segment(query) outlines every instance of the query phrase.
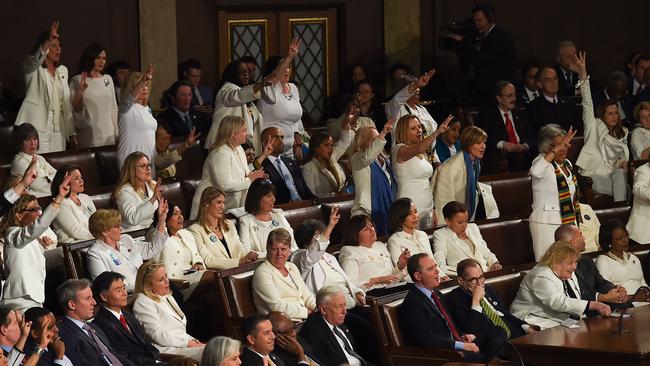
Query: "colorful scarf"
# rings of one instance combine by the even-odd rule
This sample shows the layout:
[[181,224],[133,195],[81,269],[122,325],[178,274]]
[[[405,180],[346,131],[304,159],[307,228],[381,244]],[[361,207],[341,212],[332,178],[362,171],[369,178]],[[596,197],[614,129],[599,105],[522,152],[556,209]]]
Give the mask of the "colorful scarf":
[[[580,197],[580,190],[576,176],[572,171],[572,177],[575,188],[575,197],[571,197],[569,185],[561,169],[556,162],[553,161],[552,163],[556,177],[559,199],[560,211],[562,224],[569,224],[576,225],[582,222],[582,218],[580,212],[580,207],[579,203]],[[572,170],[572,166],[569,160],[565,159],[562,165],[570,171]]]

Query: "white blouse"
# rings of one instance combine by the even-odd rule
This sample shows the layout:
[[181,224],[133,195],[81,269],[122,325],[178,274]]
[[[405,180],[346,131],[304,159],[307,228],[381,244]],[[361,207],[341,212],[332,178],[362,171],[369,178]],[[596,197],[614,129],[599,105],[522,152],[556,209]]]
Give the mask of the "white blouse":
[[62,243],[71,243],[80,241],[93,239],[93,236],[89,230],[88,221],[90,216],[97,210],[91,198],[85,194],[81,193],[77,195],[80,203],[78,206],[70,197],[64,199],[61,204],[60,213],[53,222],[52,227]]
[[[35,168],[37,173],[37,177],[32,184],[31,184],[27,193],[35,195],[37,198],[51,196],[51,183],[57,171],[56,169],[49,164],[43,156],[39,155],[36,155],[36,161]],[[32,156],[21,151],[16,154],[11,165],[11,176],[17,176],[22,177],[32,160]]]
[[132,96],[128,96],[119,104],[119,120],[118,125],[119,129],[118,150],[118,166],[120,170],[127,156],[134,152],[139,151],[145,154],[152,165],[151,171],[155,173],[155,158],[156,154],[155,145],[155,132],[157,128],[157,122],[151,113],[149,107],[141,105]]
[[282,84],[278,82],[274,85],[265,87],[262,91],[262,98],[257,101],[257,106],[259,111],[263,117],[263,128],[275,127],[279,129],[284,136],[285,153],[288,153],[289,157],[293,157],[293,151],[294,133],[297,132],[301,134],[305,131],[301,120],[303,112],[300,102],[300,97],[298,89],[295,84],[289,83],[290,90],[288,94],[283,93]]
[[[117,117],[118,111],[112,78],[106,74],[98,78],[94,78],[90,77],[86,78],[87,88],[84,92],[83,99],[83,107],[81,112],[74,112],[73,116],[80,148],[85,148],[115,144],[118,134]],[[70,82],[71,98],[72,100],[79,89],[80,75],[75,75]]]
[[596,265],[601,275],[606,279],[614,284],[623,286],[629,295],[634,294],[640,286],[647,286],[642,269],[641,262],[638,257],[631,253],[624,252],[624,259],[621,259],[608,252],[608,253],[600,255],[596,258]]
[[139,193],[129,184],[124,185],[120,190],[115,198],[117,207],[122,217],[122,231],[133,231],[150,227],[153,221],[153,217],[156,213],[159,204],[155,200],[153,204],[149,201],[153,196],[156,182],[152,181],[147,186],[144,196]]

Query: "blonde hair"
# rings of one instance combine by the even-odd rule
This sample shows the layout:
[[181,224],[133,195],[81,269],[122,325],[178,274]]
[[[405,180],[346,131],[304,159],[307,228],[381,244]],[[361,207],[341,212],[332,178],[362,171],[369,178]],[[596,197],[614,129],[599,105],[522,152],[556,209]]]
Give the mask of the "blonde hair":
[[461,146],[465,152],[471,145],[475,144],[484,143],[487,139],[487,134],[484,130],[479,127],[475,126],[469,126],[463,130],[460,136]]
[[353,142],[351,156],[360,151],[364,151],[368,148],[369,144],[370,137],[373,131],[377,131],[375,127],[371,126],[366,126],[359,128],[356,132],[355,137]]
[[542,258],[539,263],[543,265],[547,266],[551,268],[565,260],[571,256],[579,256],[580,253],[578,251],[572,244],[567,241],[556,241],[549,247]]
[[[144,191],[138,184],[136,176],[137,163],[141,158],[145,157],[150,164],[149,156],[139,151],[137,151],[128,155],[125,160],[121,170],[119,179],[111,198],[112,202],[116,202],[117,196],[124,186],[128,184],[139,194],[144,195]],[[150,180],[145,183],[145,187],[148,186],[148,188],[153,190],[155,187],[155,181]]]
[[[131,72],[128,77],[127,81],[123,86],[120,91],[121,101],[126,100],[131,94],[135,88],[138,81],[143,74],[142,72]],[[152,84],[151,80],[146,80],[145,84],[150,91],[151,91]],[[148,96],[147,99],[148,102]]]
[[22,194],[18,200],[14,204],[11,209],[2,219],[2,223],[0,223],[0,234],[3,238],[5,233],[8,228],[16,226],[20,226],[20,223],[17,214],[21,212],[26,209],[27,205],[33,201],[35,201],[38,199],[34,195],[28,194]]
[[151,283],[151,278],[154,272],[160,268],[164,268],[164,264],[161,262],[152,262],[150,263],[143,263],[138,269],[135,282],[135,293],[137,294],[141,293],[145,295],[155,301],[160,302],[159,296],[153,293]]
[[221,121],[218,128],[216,137],[211,149],[217,148],[227,143],[231,138],[234,132],[244,126],[246,122],[243,117],[230,115],[224,117]]
[[99,209],[91,215],[88,221],[88,227],[90,231],[94,238],[99,239],[102,237],[103,233],[109,230],[115,226],[120,225],[121,221],[121,216],[118,210],[112,209]]
[[650,102],[648,101],[642,101],[637,104],[634,109],[633,113],[634,119],[638,122],[640,122],[640,113],[642,110],[646,110],[650,109]]
[[[197,216],[197,221],[208,233],[210,230],[207,225],[207,211],[206,209],[210,204],[212,200],[222,195],[225,199],[225,193],[218,188],[214,186],[208,187],[202,192],[199,205]],[[218,225],[222,232],[229,232],[229,226],[225,218],[225,212],[223,216],[218,219]]]
[[409,126],[408,122],[412,119],[416,119],[417,121],[421,123],[420,119],[416,115],[408,114],[403,116],[397,121],[397,125],[395,131],[394,130],[396,140],[396,144],[402,143],[406,144],[406,140],[408,132]]

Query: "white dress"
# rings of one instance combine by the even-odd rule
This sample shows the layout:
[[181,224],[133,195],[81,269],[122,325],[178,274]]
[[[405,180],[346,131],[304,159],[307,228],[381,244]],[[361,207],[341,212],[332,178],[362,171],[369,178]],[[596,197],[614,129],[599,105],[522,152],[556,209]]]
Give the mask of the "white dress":
[[295,84],[289,82],[289,94],[283,94],[281,82],[274,85],[265,87],[262,91],[262,98],[257,101],[257,107],[263,118],[263,129],[270,127],[275,127],[279,129],[284,137],[284,141],[285,149],[283,155],[293,159],[293,153],[294,133],[297,132],[301,134],[305,131],[301,119],[303,112],[300,102],[300,97],[298,89]]
[[641,126],[637,126],[630,134],[631,155],[633,160],[642,160],[641,153],[650,146],[650,129],[647,129]]
[[395,169],[395,174],[397,182],[398,190],[397,198],[407,197],[411,199],[416,206],[420,218],[419,227],[421,230],[433,227],[433,221],[432,214],[434,206],[433,195],[430,180],[433,174],[433,167],[426,159],[415,156],[405,162],[400,162],[397,158],[399,149],[406,144],[396,144],[392,151],[392,159]]
[[149,108],[138,103],[132,96],[129,96],[119,104],[119,128],[118,151],[118,166],[120,171],[126,157],[133,152],[139,151],[143,153],[148,157],[152,167],[151,171],[155,174],[155,158],[156,154],[155,147],[155,132],[157,128],[157,123]]
[[[57,171],[56,169],[49,164],[43,156],[37,154],[35,168],[38,176],[30,186],[27,193],[32,194],[37,197],[44,197],[51,196],[51,183]],[[21,151],[14,156],[11,167],[11,176],[17,176],[22,177],[32,160],[32,156]]]
[[[98,78],[87,78],[86,82],[88,86],[84,93],[82,111],[73,113],[75,127],[80,148],[87,148],[91,147],[111,145],[115,144],[118,135],[117,118],[118,111],[112,78],[106,74]],[[79,88],[80,75],[75,75],[70,81],[71,99],[73,99]]]
[[633,295],[641,286],[647,286],[644,276],[641,262],[638,257],[631,253],[624,252],[624,259],[621,259],[609,253],[600,255],[595,259],[596,266],[601,275],[607,280],[617,285],[623,286],[629,295]]

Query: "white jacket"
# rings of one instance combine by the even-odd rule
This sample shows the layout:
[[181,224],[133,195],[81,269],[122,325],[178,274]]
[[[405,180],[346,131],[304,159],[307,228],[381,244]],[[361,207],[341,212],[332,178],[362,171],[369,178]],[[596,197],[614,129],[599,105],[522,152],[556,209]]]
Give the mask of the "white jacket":
[[631,239],[639,243],[644,244],[650,243],[650,165],[647,163],[636,169],[633,188],[634,199],[630,216],[627,226]]
[[477,224],[469,223],[465,231],[467,237],[471,240],[475,247],[475,251],[473,253],[469,246],[450,229],[446,227],[434,231],[433,243],[434,247],[434,252],[433,256],[439,267],[444,273],[449,274],[456,275],[456,267],[459,262],[468,258],[472,258],[478,261],[481,265],[484,272],[489,270],[490,266],[499,261],[495,254],[491,252],[481,234]]
[[258,266],[254,273],[252,285],[253,291],[253,300],[258,312],[266,314],[272,311],[279,311],[284,313],[290,318],[296,320],[303,320],[307,318],[308,314],[308,310],[314,310],[316,306],[314,294],[308,289],[297,267],[292,262],[288,262],[284,265],[289,274],[285,277],[267,260]]
[[223,236],[227,244],[230,254],[229,256],[223,244],[214,233],[209,232],[197,222],[187,228],[193,234],[198,251],[206,268],[216,270],[233,268],[239,266],[239,259],[249,253],[244,251],[235,226],[234,222],[227,221],[229,228],[228,232],[223,232]]
[[[370,215],[372,211],[372,175],[370,166],[382,152],[386,142],[385,139],[376,138],[365,151],[360,151],[354,154],[351,159],[352,174],[355,188],[355,194],[354,201],[351,212],[351,216],[362,214]],[[393,185],[397,182],[391,182]]]
[[[51,195],[51,182],[56,174],[57,170],[49,164],[45,158],[41,155],[36,154],[36,161],[35,168],[38,176],[30,186],[27,192],[36,196],[37,197],[46,197]],[[11,176],[17,176],[22,177],[32,160],[32,156],[21,151],[15,155],[11,165]]]
[[333,153],[330,160],[340,179],[338,186],[335,178],[331,172],[318,161],[315,157],[301,167],[302,173],[305,181],[309,189],[318,197],[325,197],[337,192],[345,187],[346,175],[338,161],[344,154],[351,142],[352,134],[352,130],[348,131],[342,131],[340,140],[335,143]]
[[256,252],[260,258],[266,256],[266,246],[269,233],[273,230],[279,228],[283,228],[287,230],[291,236],[291,253],[298,249],[294,236],[293,230],[285,217],[283,209],[273,209],[271,213],[271,222],[261,222],[255,219],[253,215],[249,213],[239,218],[239,235],[245,253],[252,251]]
[[[164,247],[154,258],[154,260],[162,262],[165,266],[169,278],[176,279],[184,279],[184,271],[189,269],[194,263],[203,263],[203,259],[198,252],[193,234],[189,231],[185,229],[181,229],[176,234],[176,236],[169,236]],[[189,251],[191,258],[191,263],[184,262],[184,256],[182,253],[185,251]]]
[[559,201],[559,193],[557,187],[557,180],[553,165],[545,160],[543,154],[539,154],[533,161],[529,172],[532,178],[533,203],[532,208],[532,212],[529,218],[531,222],[535,222],[547,224],[562,224]]
[[71,243],[86,240],[92,240],[93,236],[89,230],[89,218],[96,210],[94,203],[88,195],[81,193],[77,195],[82,205],[78,206],[69,198],[65,198],[62,202],[60,210],[61,214],[57,216],[52,224],[52,226],[60,242],[65,243]]
[[153,204],[149,201],[153,196],[156,182],[152,181],[147,186],[146,197],[140,196],[130,184],[124,185],[118,193],[116,197],[116,205],[122,217],[122,231],[131,231],[149,228],[153,221],[153,217],[156,213],[159,204],[155,200]]

